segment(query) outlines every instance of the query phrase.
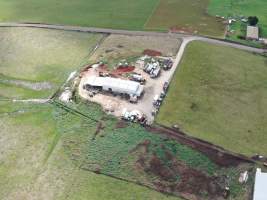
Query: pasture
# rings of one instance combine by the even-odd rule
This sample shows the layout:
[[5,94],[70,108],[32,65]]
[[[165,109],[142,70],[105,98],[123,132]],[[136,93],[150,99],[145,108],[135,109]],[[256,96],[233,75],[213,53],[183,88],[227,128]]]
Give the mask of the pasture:
[[208,15],[207,8],[209,4],[209,0],[203,0],[199,1],[191,0],[159,0],[159,4],[145,25],[145,28],[150,29],[158,29],[167,30],[171,29],[175,31],[181,31],[189,33],[193,33],[198,34],[222,37],[224,33],[225,28],[221,20],[215,18],[215,17]]
[[113,1],[99,0],[76,0],[71,2],[67,0],[56,1],[50,0],[9,0],[11,1],[0,0],[0,21],[23,22],[38,22],[56,24],[63,24],[83,26],[100,27],[122,29],[141,29],[152,11],[158,0],[139,0],[133,1],[117,0]]
[[169,126],[178,125],[182,130],[188,134],[213,143],[235,152],[244,154],[251,156],[257,153],[267,155],[267,148],[266,144],[267,136],[267,116],[267,81],[267,58],[263,56],[253,54],[232,48],[213,45],[202,42],[191,42],[187,48],[181,63],[171,83],[169,91],[157,117],[156,122]]
[[221,21],[212,16],[207,13],[207,8],[210,0],[194,1],[196,0],[138,0],[132,1],[118,0],[114,1],[98,0],[76,0],[75,2],[71,2],[64,0],[55,2],[51,0],[41,0],[37,1],[33,0],[9,0],[11,1],[0,0],[0,22],[27,22],[40,23],[59,24],[83,26],[135,30],[156,30],[167,31],[171,29],[185,32],[222,37],[224,32],[224,26]]
[[90,53],[101,39],[104,36],[100,34],[93,34],[73,32],[66,32],[62,31],[38,29],[24,28],[0,28],[0,39],[1,43],[0,48],[0,98],[15,98],[19,99],[24,98],[45,98],[54,93],[66,80],[71,72],[79,69],[86,60]]

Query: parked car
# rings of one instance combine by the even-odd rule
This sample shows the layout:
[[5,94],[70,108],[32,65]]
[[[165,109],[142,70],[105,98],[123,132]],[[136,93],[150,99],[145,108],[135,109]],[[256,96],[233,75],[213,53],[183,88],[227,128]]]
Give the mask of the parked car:
[[165,81],[167,82],[164,82],[163,89],[164,92],[167,92],[169,86],[169,82]]
[[143,84],[147,81],[141,76],[143,75],[137,74],[133,74],[130,76],[130,80],[138,82],[142,84]]

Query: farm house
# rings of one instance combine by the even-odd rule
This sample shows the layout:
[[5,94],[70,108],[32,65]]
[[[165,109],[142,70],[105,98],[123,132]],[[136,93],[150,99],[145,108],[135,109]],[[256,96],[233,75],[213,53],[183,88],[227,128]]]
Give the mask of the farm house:
[[134,81],[118,79],[119,78],[103,77],[92,76],[88,78],[87,78],[84,84],[84,88],[88,89],[92,88],[99,89],[106,91],[115,93],[120,94],[126,94],[130,96],[134,96],[139,97],[142,95],[144,88],[140,83]]

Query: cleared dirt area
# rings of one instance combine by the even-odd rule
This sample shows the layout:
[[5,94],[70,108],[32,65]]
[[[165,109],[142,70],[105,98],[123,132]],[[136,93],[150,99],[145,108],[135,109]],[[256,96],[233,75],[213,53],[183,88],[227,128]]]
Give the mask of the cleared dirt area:
[[[105,40],[90,59],[90,63],[94,63],[101,62],[106,64],[96,70],[91,68],[85,68],[81,75],[82,78],[79,87],[79,93],[83,98],[100,104],[103,106],[104,110],[115,115],[115,116],[120,117],[124,108],[130,111],[135,110],[139,110],[148,117],[148,123],[152,123],[154,116],[152,115],[153,107],[153,100],[156,95],[160,95],[163,90],[164,83],[169,81],[173,74],[176,66],[172,66],[171,70],[161,70],[160,75],[156,78],[151,78],[149,74],[143,71],[146,63],[141,59],[144,58],[144,54],[153,55],[157,55],[157,57],[148,57],[152,59],[170,59],[173,63],[181,42],[177,39],[157,37],[140,36],[132,37],[134,36],[112,35],[105,39]],[[115,96],[109,93],[99,93],[90,97],[88,91],[83,87],[87,78],[91,76],[97,76],[100,71],[113,77],[123,79],[128,79],[130,73],[140,74],[146,81],[144,85],[144,95],[134,104],[119,96],[120,95]],[[124,60],[129,64],[130,68],[118,68],[118,63]]]
[[100,58],[105,60],[131,57],[136,55],[140,55],[144,50],[148,49],[152,49],[161,52],[163,56],[168,56],[172,57],[176,55],[181,42],[177,39],[168,37],[138,36],[116,35],[111,35],[105,39],[101,45],[90,59],[93,62],[98,62]]

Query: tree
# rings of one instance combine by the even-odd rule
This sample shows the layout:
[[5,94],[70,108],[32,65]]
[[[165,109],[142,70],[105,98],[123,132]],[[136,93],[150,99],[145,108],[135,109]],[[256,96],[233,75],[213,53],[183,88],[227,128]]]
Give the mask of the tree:
[[248,22],[250,26],[256,26],[259,20],[257,17],[258,16],[249,16],[248,18]]

